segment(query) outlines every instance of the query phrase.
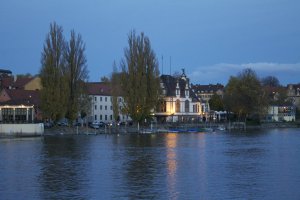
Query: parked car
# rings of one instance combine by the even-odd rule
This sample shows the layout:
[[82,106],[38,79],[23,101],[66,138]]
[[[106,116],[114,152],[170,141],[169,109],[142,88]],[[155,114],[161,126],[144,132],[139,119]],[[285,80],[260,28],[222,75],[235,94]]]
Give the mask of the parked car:
[[100,128],[98,124],[99,123],[93,123],[89,124],[89,127],[95,129],[99,129]]
[[100,121],[98,125],[101,127],[105,127],[107,124],[101,121],[101,123]]
[[69,124],[68,125],[68,120],[65,118],[61,119],[57,122],[57,125],[62,126],[68,126]]

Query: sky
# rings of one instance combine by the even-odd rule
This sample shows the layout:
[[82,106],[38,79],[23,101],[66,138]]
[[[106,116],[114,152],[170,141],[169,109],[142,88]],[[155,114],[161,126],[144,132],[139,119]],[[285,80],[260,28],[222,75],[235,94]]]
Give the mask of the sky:
[[86,46],[86,54],[89,73],[89,81],[99,81],[101,76],[110,76],[114,61],[118,64],[124,56],[124,50],[127,46],[127,40],[129,32],[134,30],[138,33],[143,32],[149,37],[153,49],[157,57],[161,74],[174,74],[183,68],[193,84],[226,84],[231,76],[235,76],[245,68],[250,68],[256,71],[258,77],[276,76],[281,84],[300,83],[300,0],[156,0],[26,0],[0,0],[0,69],[9,69],[15,74],[23,74],[30,73],[34,75],[39,73],[41,54],[46,36],[49,31],[50,23],[54,22],[63,27],[65,39],[69,39],[71,29],[81,34]]

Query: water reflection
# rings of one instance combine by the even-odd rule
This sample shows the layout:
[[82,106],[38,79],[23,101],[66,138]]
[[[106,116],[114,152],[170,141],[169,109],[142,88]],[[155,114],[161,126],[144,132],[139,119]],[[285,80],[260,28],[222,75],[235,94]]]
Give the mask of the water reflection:
[[84,193],[86,187],[85,184],[86,180],[85,179],[86,162],[82,162],[86,159],[84,151],[82,151],[81,147],[83,144],[78,139],[71,137],[45,137],[43,141],[44,145],[43,144],[42,154],[40,162],[41,168],[41,173],[39,177],[39,181],[41,185],[41,195],[43,199],[80,199]]
[[167,184],[169,196],[172,199],[178,199],[178,191],[176,190],[176,186],[177,180],[176,182],[177,176],[176,178],[177,164],[176,149],[175,149],[177,146],[177,140],[178,134],[172,133],[166,135],[167,161]]
[[123,183],[119,189],[123,191],[128,191],[123,193],[126,196],[115,196],[116,199],[122,198],[135,199],[157,199],[158,195],[156,185],[157,177],[160,173],[159,169],[160,169],[162,165],[159,161],[159,151],[155,146],[159,142],[160,138],[150,135],[134,135],[123,138],[122,145],[125,145],[124,150],[122,157],[118,158],[122,160]]
[[237,134],[223,133],[137,135],[111,135],[60,137],[47,137],[40,139],[21,141],[8,140],[10,142],[0,141],[0,176],[0,199],[300,199],[300,175],[299,171],[300,165],[300,138],[299,129],[295,130],[285,130],[285,132],[271,130],[251,135],[241,133]]

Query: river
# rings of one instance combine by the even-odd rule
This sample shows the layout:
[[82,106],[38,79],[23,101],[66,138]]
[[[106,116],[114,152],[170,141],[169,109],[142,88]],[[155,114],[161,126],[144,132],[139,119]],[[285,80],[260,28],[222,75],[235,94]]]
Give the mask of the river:
[[0,139],[0,199],[141,199],[273,199],[300,199],[300,129],[263,129],[244,133],[231,133],[225,132],[176,134],[176,133],[140,135],[136,134],[118,135],[99,135],[49,136],[33,138]]

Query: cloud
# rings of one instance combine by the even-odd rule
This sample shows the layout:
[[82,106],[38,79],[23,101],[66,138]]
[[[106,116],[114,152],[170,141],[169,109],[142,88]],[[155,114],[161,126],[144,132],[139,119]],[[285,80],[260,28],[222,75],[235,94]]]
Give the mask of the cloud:
[[236,76],[238,73],[247,68],[250,68],[254,70],[260,78],[267,76],[274,76],[278,78],[281,84],[285,85],[289,83],[300,83],[300,63],[291,64],[273,63],[257,63],[237,64],[233,64],[221,63],[209,66],[204,66],[196,68],[189,74],[188,74],[193,84],[208,84],[212,83],[213,84],[220,83],[225,85],[228,81],[231,76]]

